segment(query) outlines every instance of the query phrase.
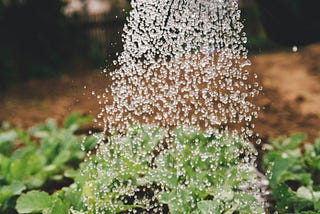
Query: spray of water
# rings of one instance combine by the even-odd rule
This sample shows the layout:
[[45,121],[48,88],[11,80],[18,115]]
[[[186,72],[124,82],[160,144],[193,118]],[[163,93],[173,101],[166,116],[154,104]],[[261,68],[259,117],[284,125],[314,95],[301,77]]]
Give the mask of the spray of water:
[[240,21],[240,12],[235,1],[201,0],[185,1],[179,0],[157,1],[139,1],[132,1],[132,10],[127,24],[124,29],[124,51],[120,56],[117,63],[120,68],[114,72],[110,73],[113,83],[110,89],[112,100],[105,100],[105,110],[102,114],[106,121],[106,129],[111,133],[124,132],[133,124],[155,124],[160,127],[174,127],[184,125],[201,127],[208,129],[228,124],[237,124],[249,122],[257,115],[257,109],[250,100],[259,93],[259,83],[253,82],[246,67],[251,64],[247,57],[247,51],[244,45],[246,37],[242,31],[243,25]]
[[[176,129],[181,127],[185,132],[192,127],[190,132],[201,131],[207,137],[214,135],[220,137],[231,134],[233,138],[243,143],[244,150],[233,150],[235,157],[244,156],[243,160],[238,162],[245,172],[253,165],[255,155],[246,139],[253,137],[252,120],[257,117],[258,108],[254,104],[253,100],[259,93],[261,89],[257,81],[256,75],[249,72],[247,67],[251,64],[247,56],[246,38],[240,18],[240,11],[236,0],[131,0],[132,9],[123,33],[124,50],[115,63],[119,69],[106,75],[113,80],[102,97],[104,106],[98,117],[104,121],[106,131],[115,136],[110,139],[113,148],[102,144],[97,153],[97,158],[113,161],[106,163],[108,167],[98,166],[89,166],[94,167],[103,174],[107,173],[110,178],[114,175],[108,169],[116,168],[122,173],[128,173],[129,168],[124,168],[124,163],[117,162],[120,156],[128,156],[133,165],[138,165],[144,161],[158,168],[165,167],[165,160],[154,163],[155,157],[166,157],[166,154],[182,154],[185,147],[174,140],[178,135]],[[141,150],[139,156],[132,156],[132,147],[127,145],[137,145],[146,138],[151,138],[161,139],[150,151],[145,153]],[[122,137],[128,133],[135,132],[133,126],[143,127],[148,124],[159,129],[164,137],[155,136],[153,128],[146,132],[146,136],[140,133],[136,135],[136,142],[128,141],[128,137]],[[146,203],[149,211],[156,203],[157,193],[169,187],[164,185],[155,187],[148,183],[148,192],[151,188],[154,195],[151,199],[145,199],[144,203],[133,200],[137,204]],[[120,183],[116,186],[126,186],[127,196],[133,196],[138,190],[127,184]],[[106,189],[94,190],[102,194],[115,194],[117,187],[113,193]],[[183,192],[186,184],[177,184],[177,192]],[[218,140],[209,145],[217,148],[221,147]],[[210,173],[214,175],[218,170],[217,166],[212,166]],[[160,175],[148,175],[158,180]],[[180,162],[185,157],[181,156],[175,161]],[[208,181],[208,185],[200,188],[208,188],[212,185]],[[118,206],[111,203],[103,207]],[[204,160],[215,158],[208,155]],[[187,173],[181,169],[181,175]],[[195,207],[198,201],[193,201]],[[104,179],[101,183],[107,183]],[[253,187],[252,191],[258,190]]]

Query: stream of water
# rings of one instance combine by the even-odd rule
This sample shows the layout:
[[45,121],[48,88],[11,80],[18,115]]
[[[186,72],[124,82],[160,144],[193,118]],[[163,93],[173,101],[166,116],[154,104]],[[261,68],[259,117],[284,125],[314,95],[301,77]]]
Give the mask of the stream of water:
[[260,91],[256,76],[247,70],[251,63],[247,57],[246,38],[240,18],[240,12],[236,1],[200,0],[185,1],[181,0],[151,1],[136,0],[132,2],[132,10],[127,24],[124,29],[124,50],[116,63],[120,68],[109,74],[114,81],[109,90],[112,95],[112,100],[104,100],[106,105],[103,113],[108,131],[112,133],[119,132],[124,132],[133,124],[155,124],[160,127],[174,127],[183,125],[201,127],[211,132],[211,128],[221,127],[230,124],[243,124],[247,128],[241,130],[251,137],[251,127],[247,125],[257,116],[257,107],[253,104],[252,100]]
[[[121,140],[123,135],[134,126],[149,124],[165,131],[165,148],[160,148],[160,150],[166,149],[175,135],[174,129],[179,128],[197,130],[204,132],[206,136],[215,135],[230,135],[237,139],[243,139],[249,143],[248,139],[255,138],[253,120],[258,117],[258,107],[254,104],[254,100],[261,90],[256,75],[248,70],[251,64],[245,44],[247,40],[241,20],[241,14],[236,0],[131,0],[132,9],[123,33],[124,50],[114,64],[119,68],[112,72],[107,74],[107,78],[112,78],[112,83],[100,99],[104,106],[98,117],[104,121],[105,131],[115,136],[111,143],[118,143],[125,154],[126,142]],[[253,166],[255,154],[248,148],[244,159],[240,164]],[[109,153],[102,149],[99,154],[101,157]],[[179,152],[179,149],[171,148],[175,152]],[[250,144],[244,147],[250,148]],[[244,165],[243,170],[248,169]]]

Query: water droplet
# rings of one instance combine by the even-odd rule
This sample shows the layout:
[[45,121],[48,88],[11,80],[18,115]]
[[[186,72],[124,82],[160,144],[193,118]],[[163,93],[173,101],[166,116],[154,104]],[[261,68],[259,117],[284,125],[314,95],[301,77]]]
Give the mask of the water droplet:
[[[185,145],[179,141],[175,129],[180,128],[186,134],[204,133],[204,137],[215,135],[215,140],[208,144],[205,151],[214,150],[218,152],[202,152],[198,147],[202,142],[198,139],[193,140],[189,163],[190,169],[199,175],[203,170],[196,161],[213,163],[205,170],[213,177],[220,164],[232,165],[217,158],[222,155],[222,147],[233,147],[235,142],[225,139],[231,136],[243,141],[243,145],[246,149],[223,153],[227,157],[237,159],[240,153],[246,153],[239,168],[246,173],[251,168],[255,154],[245,140],[254,135],[252,122],[257,116],[258,107],[252,102],[262,88],[257,81],[257,75],[248,71],[247,67],[251,65],[245,45],[247,41],[240,18],[240,11],[236,0],[226,1],[222,0],[158,1],[136,0],[131,2],[132,9],[123,33],[124,50],[113,63],[118,66],[114,72],[103,71],[113,81],[106,91],[107,95],[96,95],[99,102],[108,97],[97,119],[98,124],[113,136],[108,141],[107,145],[100,143],[97,150],[97,159],[107,165],[89,166],[98,170],[98,177],[91,177],[99,183],[100,187],[90,187],[99,195],[105,196],[114,195],[109,192],[121,193],[122,202],[130,202],[125,196],[134,196],[138,190],[130,180],[120,180],[130,170],[130,166],[139,166],[144,162],[167,173],[162,176],[150,174],[161,184],[162,190],[155,189],[151,184],[146,184],[145,189],[154,191],[154,199],[134,197],[133,203],[143,203],[150,211],[161,191],[171,191],[164,184],[164,180],[182,178],[173,189],[178,192],[185,191],[188,184],[196,182],[197,178],[187,178],[184,162],[186,157],[178,156],[183,153]],[[182,198],[178,193],[175,200],[182,205],[186,200],[196,207],[197,201],[191,197]],[[145,149],[151,147],[154,142],[159,142],[156,158],[153,150],[146,152]],[[204,190],[213,185],[208,178],[198,188]],[[154,136],[150,126],[154,126],[162,132],[158,138]],[[103,176],[116,177],[114,182],[107,184]],[[221,183],[221,195],[223,191],[223,179],[217,180]],[[104,206],[114,208],[116,204],[111,203]],[[240,126],[239,130],[233,130],[233,126]],[[87,197],[86,201],[95,201]],[[112,184],[114,189],[107,188]],[[173,158],[170,154],[177,154]],[[169,173],[166,168],[172,169]],[[97,94],[93,90],[92,95]],[[176,159],[170,162],[170,158]],[[157,163],[151,163],[156,159]],[[145,179],[142,175],[139,179]],[[196,160],[191,158],[200,157]],[[232,177],[231,173],[227,178]]]

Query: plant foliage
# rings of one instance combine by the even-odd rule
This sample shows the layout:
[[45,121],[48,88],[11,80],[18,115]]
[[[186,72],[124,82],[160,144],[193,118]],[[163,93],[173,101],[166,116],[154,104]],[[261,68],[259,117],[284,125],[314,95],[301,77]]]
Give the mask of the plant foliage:
[[275,202],[275,209],[280,213],[306,213],[311,214],[320,212],[320,138],[317,139],[313,145],[305,143],[306,137],[304,134],[294,134],[289,138],[281,137],[277,139],[273,139],[268,146],[269,151],[266,154],[264,158],[264,167],[270,173],[269,180],[272,193],[272,197]]
[[[8,212],[14,208],[17,197],[23,192],[35,189],[42,189],[51,192],[56,190],[51,187],[62,185],[67,182],[65,172],[71,169],[76,169],[85,156],[88,149],[93,147],[97,140],[92,137],[86,138],[84,141],[83,136],[76,136],[74,133],[78,127],[92,120],[87,117],[82,117],[78,114],[72,114],[66,119],[64,128],[59,129],[54,120],[48,120],[46,124],[33,127],[27,132],[20,130],[3,130],[0,135],[0,213]],[[41,201],[30,204],[35,207],[33,211],[39,211],[44,207],[41,203]],[[18,208],[23,210],[23,214],[28,210],[20,206]],[[81,149],[82,140],[87,148]],[[32,197],[38,197],[33,194]],[[43,200],[45,203],[49,200]]]
[[[184,128],[176,129],[174,136],[168,136],[164,130],[149,126],[143,126],[131,127],[125,135],[117,135],[109,138],[108,142],[98,144],[98,138],[92,136],[85,138],[75,135],[75,131],[82,125],[91,122],[90,118],[82,117],[77,114],[72,114],[65,120],[63,128],[58,128],[54,120],[49,120],[43,125],[36,126],[27,131],[12,129],[3,129],[0,133],[0,213],[48,213],[57,214],[80,213],[121,213],[125,212],[178,213],[263,213],[263,205],[257,200],[257,195],[246,186],[250,186],[255,182],[256,173],[252,167],[248,167],[242,160],[245,148],[251,150],[243,140],[220,133],[208,136],[201,132],[191,128]],[[95,148],[95,152],[84,161],[87,152]]]
[[[69,187],[65,187],[60,191],[54,193],[42,206],[42,212],[53,213],[68,213],[68,209],[75,213],[118,213],[140,211],[155,213],[159,212],[182,213],[263,213],[263,207],[252,192],[244,190],[241,185],[250,183],[257,177],[252,169],[243,170],[239,156],[243,143],[239,140],[224,135],[216,136],[206,136],[202,133],[190,129],[186,130],[178,129],[171,145],[167,148],[161,146],[165,138],[164,132],[156,128],[144,127],[133,127],[125,136],[112,137],[110,143],[101,145],[97,153],[89,158],[86,162],[81,165],[81,173],[75,171],[69,175],[73,176],[76,182]],[[29,203],[32,199],[44,195],[43,191],[25,193],[18,199],[17,206],[18,211],[33,213],[41,205]]]

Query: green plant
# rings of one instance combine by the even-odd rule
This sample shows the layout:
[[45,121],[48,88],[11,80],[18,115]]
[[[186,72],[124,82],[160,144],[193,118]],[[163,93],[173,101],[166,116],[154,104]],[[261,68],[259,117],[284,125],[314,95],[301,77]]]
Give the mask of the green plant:
[[[27,132],[20,130],[9,129],[0,133],[0,212],[8,212],[14,208],[17,197],[24,191],[28,191],[34,189],[42,189],[51,192],[56,190],[51,186],[57,187],[62,185],[68,185],[72,181],[67,180],[64,174],[67,170],[77,168],[79,164],[85,156],[87,151],[93,148],[97,140],[91,136],[84,140],[82,136],[76,136],[74,133],[80,126],[92,120],[88,117],[82,117],[78,114],[74,113],[69,116],[65,121],[64,128],[59,129],[54,120],[48,120],[46,124],[33,127]],[[85,148],[80,148],[83,140]]]
[[[109,143],[101,144],[97,152],[81,165],[81,173],[75,172],[73,176],[76,182],[69,187],[66,187],[50,196],[40,191],[23,194],[17,201],[17,210],[22,213],[44,212],[51,213],[68,213],[69,208],[75,213],[118,213],[134,211],[182,213],[263,213],[263,206],[257,199],[255,194],[244,187],[245,183],[251,185],[257,177],[253,169],[247,167],[240,158],[244,148],[251,149],[241,140],[225,135],[219,134],[212,136],[207,136],[193,129],[177,129],[174,136],[168,137],[163,130],[147,126],[131,128],[125,136],[112,136]],[[40,204],[30,203],[42,196],[48,199]]]
[[50,195],[46,192],[42,190],[33,190],[23,194],[18,198],[17,202],[16,209],[18,213],[42,213],[61,214],[78,213],[82,213],[86,211],[85,206],[82,199],[82,188],[86,179],[78,170],[68,170],[64,172],[64,176],[74,179],[74,183],[67,187],[63,187],[61,190],[57,191]]
[[[240,158],[240,155],[245,155],[243,150],[248,145],[243,140],[228,136],[219,134],[211,136],[206,136],[202,133],[189,129],[177,129],[176,136],[172,148],[160,154],[156,159],[157,170],[153,171],[150,179],[154,182],[161,184],[165,191],[160,192],[159,197],[159,202],[168,205],[171,213],[232,213],[236,212],[247,213],[263,213],[263,209],[252,192],[247,192],[240,188],[242,185],[249,184],[253,185],[256,178],[255,170],[247,169]],[[251,150],[253,148],[246,148]]]
[[270,150],[265,154],[263,163],[265,168],[270,173],[269,180],[272,193],[272,197],[275,202],[275,209],[280,213],[319,213],[320,211],[320,138],[317,139],[313,145],[305,143],[306,137],[304,134],[294,134],[289,138],[281,137],[270,141],[271,143],[266,147]]

